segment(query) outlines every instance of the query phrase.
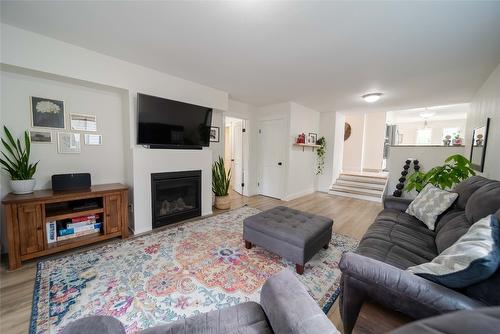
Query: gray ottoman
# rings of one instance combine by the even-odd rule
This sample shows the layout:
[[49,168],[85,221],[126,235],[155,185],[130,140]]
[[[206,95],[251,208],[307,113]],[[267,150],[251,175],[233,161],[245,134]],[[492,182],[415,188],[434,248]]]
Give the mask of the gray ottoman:
[[296,264],[296,270],[298,274],[303,274],[305,263],[311,259],[321,248],[327,249],[332,235],[332,230],[333,220],[328,218],[312,214],[281,206],[274,208],[244,219],[243,237],[246,249],[251,249],[254,244],[279,255]]

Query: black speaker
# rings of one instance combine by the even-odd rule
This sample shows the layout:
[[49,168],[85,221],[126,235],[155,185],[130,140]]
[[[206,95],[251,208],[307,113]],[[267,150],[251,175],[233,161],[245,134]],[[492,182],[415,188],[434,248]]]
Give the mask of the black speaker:
[[91,188],[91,177],[90,173],[75,173],[73,174],[62,174],[52,175],[52,187],[53,191],[81,190]]

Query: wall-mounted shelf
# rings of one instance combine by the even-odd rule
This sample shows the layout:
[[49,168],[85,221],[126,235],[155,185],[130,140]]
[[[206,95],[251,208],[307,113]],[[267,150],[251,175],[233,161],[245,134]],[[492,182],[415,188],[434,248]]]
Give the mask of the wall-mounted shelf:
[[306,147],[308,147],[312,148],[312,151],[314,151],[314,149],[319,147],[322,145],[310,144],[294,143],[293,145],[295,146],[302,147],[303,151],[304,151]]

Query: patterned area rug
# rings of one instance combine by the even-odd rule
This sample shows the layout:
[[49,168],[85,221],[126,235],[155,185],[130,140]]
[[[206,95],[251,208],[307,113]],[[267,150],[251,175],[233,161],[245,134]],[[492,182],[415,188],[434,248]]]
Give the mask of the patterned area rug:
[[[39,262],[36,277],[30,333],[56,333],[76,319],[90,315],[111,315],[124,322],[128,333],[134,333],[142,329],[182,318],[248,301],[259,301],[260,290],[266,279],[285,268],[295,271],[293,264],[258,247],[246,250],[242,238],[243,219],[260,211],[249,207],[244,207],[208,218],[182,224],[140,237],[109,244],[101,247],[60,258]],[[329,250],[322,250],[306,265],[304,275],[298,277],[326,313],[337,297],[340,274],[338,263],[343,252],[352,250],[357,246],[357,241],[334,233]]]

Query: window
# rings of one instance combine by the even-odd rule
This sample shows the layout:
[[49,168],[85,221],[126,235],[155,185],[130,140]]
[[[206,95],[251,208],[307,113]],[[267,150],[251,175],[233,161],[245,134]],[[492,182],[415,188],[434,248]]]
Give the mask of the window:
[[416,144],[419,145],[430,145],[432,142],[432,129],[430,128],[424,128],[422,129],[418,129],[417,132]]
[[455,127],[453,128],[444,128],[443,130],[443,134],[442,138],[444,138],[448,135],[449,135],[453,138],[457,133],[460,133],[460,128]]

